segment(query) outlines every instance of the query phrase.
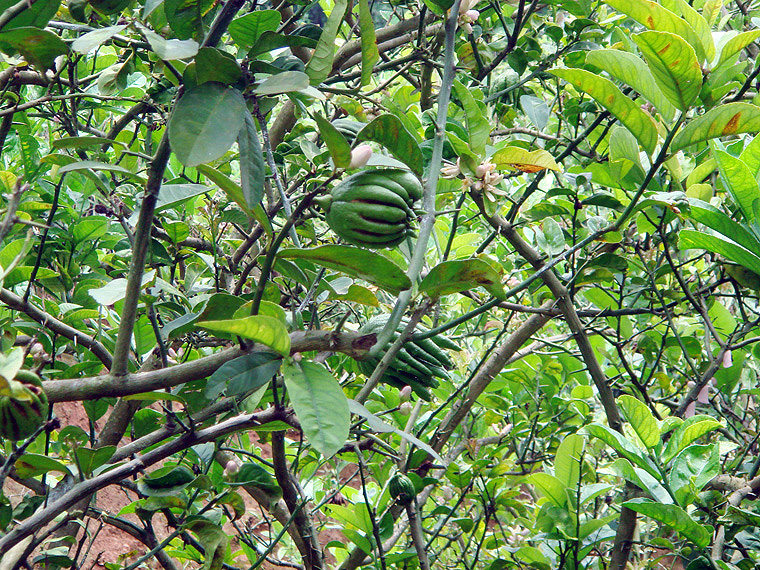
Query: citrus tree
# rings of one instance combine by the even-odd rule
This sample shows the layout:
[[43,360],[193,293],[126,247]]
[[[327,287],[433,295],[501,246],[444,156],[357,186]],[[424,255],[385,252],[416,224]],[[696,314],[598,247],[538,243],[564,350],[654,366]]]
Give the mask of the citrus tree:
[[[713,0],[555,0],[293,1],[197,0],[0,0],[0,119],[2,207],[0,214],[0,568],[111,568],[489,569],[756,568],[760,549],[758,391],[760,323],[760,124],[757,10],[753,2]],[[121,536],[103,553],[106,528]]]

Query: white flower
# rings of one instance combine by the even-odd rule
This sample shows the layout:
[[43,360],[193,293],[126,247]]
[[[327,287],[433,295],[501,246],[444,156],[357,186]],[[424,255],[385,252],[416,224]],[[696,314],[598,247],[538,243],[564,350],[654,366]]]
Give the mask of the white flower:
[[366,165],[369,159],[373,153],[372,149],[369,145],[363,144],[353,149],[351,153],[351,160],[349,168],[358,168],[362,166]]
[[459,158],[456,163],[452,165],[448,165],[441,168],[440,173],[442,178],[447,179],[454,179],[458,177],[461,173]]

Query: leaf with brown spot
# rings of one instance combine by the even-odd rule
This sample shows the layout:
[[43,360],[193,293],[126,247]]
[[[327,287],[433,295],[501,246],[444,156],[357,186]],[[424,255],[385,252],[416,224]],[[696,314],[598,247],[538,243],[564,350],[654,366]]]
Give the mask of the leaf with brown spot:
[[723,136],[760,131],[760,107],[749,103],[741,102],[733,102],[712,109],[703,115],[689,122],[674,138],[670,150],[675,152],[694,144]]
[[501,299],[506,299],[499,273],[490,265],[481,259],[476,259],[459,260],[442,262],[431,269],[430,273],[426,276],[420,284],[419,290],[433,299],[437,299],[444,295],[471,290],[479,286],[485,289],[495,297]]

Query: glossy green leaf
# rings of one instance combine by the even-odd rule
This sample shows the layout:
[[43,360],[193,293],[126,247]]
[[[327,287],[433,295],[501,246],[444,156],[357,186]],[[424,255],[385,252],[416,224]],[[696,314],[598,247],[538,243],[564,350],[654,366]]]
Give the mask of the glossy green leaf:
[[690,218],[697,222],[706,226],[728,238],[732,241],[752,252],[760,256],[760,239],[751,232],[746,225],[740,223],[708,203],[700,200],[692,199],[690,202]]
[[591,50],[586,57],[586,62],[602,69],[617,79],[630,86],[644,97],[656,108],[666,121],[672,120],[675,115],[676,110],[657,85],[649,67],[641,58],[632,53],[614,49]]
[[195,480],[195,476],[189,468],[183,465],[177,466],[166,466],[152,472],[138,481],[138,486],[143,493],[150,496],[157,496],[175,494],[179,492]]
[[485,116],[469,89],[455,79],[453,85],[454,93],[464,109],[468,134],[468,141],[470,149],[477,155],[483,157],[486,145],[490,140],[491,125]]
[[210,162],[219,158],[233,145],[244,122],[246,107],[241,92],[216,83],[206,83],[188,89],[176,105],[168,125],[170,142],[172,149],[181,163],[187,166],[194,166]]
[[[8,21],[3,30],[9,30],[15,28],[30,26],[40,28],[44,28],[57,13],[61,5],[61,0],[39,0],[30,3],[18,14]],[[0,13],[4,13],[8,9],[18,3],[18,0],[0,0]]]
[[311,37],[296,34],[297,30],[289,34],[283,34],[269,30],[263,32],[257,39],[255,45],[249,52],[249,57],[254,57],[273,50],[286,47],[294,48],[299,47],[314,48],[317,44],[317,40]]
[[125,146],[124,143],[103,137],[89,136],[78,136],[74,137],[67,137],[55,140],[51,143],[52,148],[57,149],[71,148],[78,149],[84,149],[97,146],[118,144],[120,146]]
[[290,352],[290,338],[284,324],[274,317],[256,315],[237,319],[198,322],[197,326],[216,332],[233,334],[265,345],[286,357]]
[[[734,201],[744,215],[745,220],[749,221],[754,218],[754,201],[760,198],[760,186],[750,170],[742,160],[720,150],[715,150],[713,154],[717,163],[722,178]],[[760,254],[760,250],[754,252]]]
[[78,466],[81,472],[87,475],[91,474],[94,470],[106,464],[112,457],[116,450],[116,445],[109,445],[96,448],[96,449],[84,447],[77,447],[75,451],[77,458]]
[[30,453],[24,453],[15,463],[15,467],[17,475],[22,478],[36,477],[51,472],[56,472],[64,474],[71,474],[69,468],[62,462],[48,456]]
[[646,447],[651,449],[657,445],[660,441],[660,434],[657,422],[654,416],[645,403],[629,395],[624,395],[618,398],[618,404],[624,416]]
[[362,54],[362,61],[361,65],[362,73],[362,86],[368,85],[371,80],[375,65],[379,59],[379,53],[377,45],[375,30],[371,11],[368,0],[359,0],[359,18]]
[[620,457],[611,464],[613,471],[626,480],[634,484],[641,489],[647,492],[656,500],[661,503],[668,504],[673,504],[673,499],[657,478],[654,477],[646,471],[642,469],[634,467],[630,461],[624,458]]
[[[43,71],[52,68],[57,57],[68,52],[68,46],[59,36],[52,32],[33,27],[20,27],[0,32],[0,47],[12,54],[14,50],[19,53],[31,64],[38,69]],[[7,46],[13,49],[9,50]]]
[[238,472],[228,484],[232,486],[238,486],[249,485],[264,490],[271,498],[276,499],[282,496],[282,491],[274,477],[262,466],[257,463],[242,463]]
[[106,15],[115,14],[122,11],[128,7],[132,0],[88,0],[88,3],[96,10],[101,13]]
[[241,188],[248,211],[252,211],[261,204],[264,193],[264,188],[266,180],[266,167],[263,154],[263,150],[259,140],[255,123],[251,114],[247,108],[244,112],[244,122],[237,139],[238,143],[240,162]]
[[183,40],[192,38],[197,40],[201,40],[203,36],[203,17],[204,13],[211,5],[213,1],[205,0],[164,0],[163,5],[165,15],[170,27],[175,33],[178,39]]
[[669,32],[678,35],[694,48],[700,62],[707,58],[700,38],[688,22],[656,2],[649,0],[605,0],[605,3],[619,11],[626,14],[650,30]]
[[269,76],[256,86],[253,91],[259,95],[273,95],[304,90],[309,87],[309,76],[300,71],[285,71],[283,72]]
[[669,440],[662,457],[664,463],[670,462],[673,458],[696,440],[704,435],[721,427],[721,423],[714,419],[703,415],[698,415],[687,419],[674,430]]
[[423,154],[416,139],[396,116],[389,114],[384,114],[374,119],[359,131],[354,144],[364,141],[373,141],[379,143],[389,150],[394,157],[404,163],[418,176],[422,174],[423,168]]
[[379,287],[393,294],[397,294],[411,287],[411,282],[401,268],[389,259],[379,254],[369,250],[355,247],[340,245],[325,245],[314,248],[306,249],[285,249],[278,252],[278,258],[287,259],[304,259],[333,270],[339,271],[349,276],[362,279]]
[[254,352],[239,357],[224,364],[215,371],[208,379],[206,383],[205,394],[208,399],[214,399],[223,392],[228,396],[234,396],[255,390],[268,384],[279,369],[281,364],[281,358],[266,352]]
[[103,28],[98,28],[79,37],[71,44],[72,51],[83,54],[87,54],[124,30],[127,26],[123,24],[121,25],[110,26]]
[[237,61],[227,53],[215,48],[203,47],[198,52],[195,58],[196,80],[198,84],[213,81],[229,85],[236,83],[242,76],[242,72]]
[[332,68],[335,52],[335,42],[348,5],[348,0],[336,0],[328,19],[324,26],[319,40],[306,67],[306,72],[310,78],[311,85],[315,86],[321,84],[329,75]]
[[228,31],[234,42],[238,45],[244,48],[252,48],[263,34],[268,31],[272,32],[276,31],[281,21],[281,17],[279,12],[275,10],[257,10],[235,19],[230,23]]
[[676,505],[668,505],[657,503],[647,499],[640,498],[627,501],[623,504],[628,508],[667,525],[692,542],[700,548],[705,548],[709,545],[712,534],[706,527],[693,520],[686,511]]
[[753,177],[757,178],[760,173],[760,136],[755,136],[745,147],[738,158],[746,165]]
[[695,32],[699,40],[705,54],[705,58],[708,63],[714,59],[715,55],[715,45],[713,39],[712,30],[705,17],[696,10],[685,0],[673,0],[672,4],[666,1],[662,1],[662,5],[673,12],[682,16]]
[[633,39],[639,47],[648,63],[656,83],[671,103],[683,111],[688,110],[695,101],[700,92],[702,84],[702,71],[694,49],[679,36],[668,32],[648,31],[633,35]]
[[657,143],[658,137],[656,126],[651,116],[644,111],[632,100],[623,94],[611,81],[590,72],[579,69],[556,69],[549,72],[571,83],[578,89],[587,93],[619,120],[637,139],[646,152],[652,153]]
[[701,249],[715,253],[748,269],[751,269],[760,267],[760,256],[738,244],[726,236],[715,234],[716,235],[698,231],[685,229],[680,231],[679,236],[679,247],[682,249]]
[[482,287],[497,298],[506,299],[505,294],[501,280],[501,276],[486,262],[480,259],[474,259],[446,261],[441,263],[432,268],[420,284],[419,291],[433,299],[437,299],[444,295],[471,290],[477,287]]
[[670,147],[671,152],[676,152],[694,144],[720,137],[743,133],[760,131],[760,107],[749,103],[738,102],[721,105],[712,109],[701,116],[689,122],[676,134]]
[[644,451],[638,448],[621,434],[604,425],[592,423],[585,428],[590,435],[598,438],[617,451],[620,456],[625,458],[635,465],[639,466],[654,477],[660,477],[660,473],[648,457]]
[[728,40],[722,47],[717,63],[715,66],[716,68],[726,62],[731,58],[739,53],[748,46],[760,38],[760,30],[752,30],[750,31],[742,32]]
[[584,438],[578,434],[570,434],[564,438],[558,447],[555,457],[554,470],[554,475],[562,484],[566,488],[573,494],[577,488],[580,480],[581,468],[581,464],[584,448]]
[[340,450],[348,439],[350,424],[350,415],[347,400],[339,383],[327,369],[320,364],[303,360],[299,362],[293,361],[285,363],[282,370],[287,392],[305,435],[311,445],[325,457],[331,457]]
[[320,134],[328,149],[332,158],[336,168],[348,168],[351,162],[351,147],[344,137],[335,126],[324,118],[318,112],[313,115],[317,124]]
[[542,472],[538,472],[527,475],[526,482],[533,485],[556,507],[564,507],[567,501],[567,487],[556,477],[550,474]]

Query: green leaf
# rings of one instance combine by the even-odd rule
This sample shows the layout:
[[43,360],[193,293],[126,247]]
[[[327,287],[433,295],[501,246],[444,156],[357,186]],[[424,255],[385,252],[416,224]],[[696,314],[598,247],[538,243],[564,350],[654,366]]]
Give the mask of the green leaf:
[[668,504],[672,504],[673,500],[668,492],[657,479],[644,470],[635,467],[627,459],[620,457],[611,464],[613,471],[626,480],[634,484],[641,489],[648,492],[654,499],[661,503]]
[[230,85],[235,83],[243,77],[240,66],[235,59],[225,52],[215,48],[203,47],[199,51],[195,59],[196,79],[197,83],[201,84],[212,81]]
[[716,420],[707,416],[699,415],[687,419],[674,430],[663,453],[662,462],[667,463],[697,439],[710,432],[719,428],[722,424]]
[[699,39],[699,44],[703,49],[707,63],[709,63],[715,58],[715,46],[713,40],[712,31],[709,24],[703,15],[696,11],[689,3],[684,0],[674,0],[674,5],[663,2],[664,6],[675,13],[679,13],[693,29]]
[[85,55],[124,30],[128,26],[124,25],[115,25],[97,29],[87,33],[77,38],[71,45],[71,50]]
[[347,0],[335,0],[332,10],[320,36],[318,43],[306,68],[306,73],[310,77],[311,85],[314,86],[321,84],[329,75],[332,68],[335,52],[335,41],[346,11],[348,3]]
[[749,103],[735,102],[718,106],[686,124],[675,136],[670,148],[671,152],[676,152],[697,143],[720,137],[743,133],[760,131],[760,107]]
[[287,47],[293,48],[298,47],[314,48],[317,44],[317,40],[307,36],[297,35],[297,29],[293,33],[287,34],[281,34],[274,31],[267,31],[263,32],[256,41],[255,45],[249,52],[249,57],[253,58],[261,54],[277,49]]
[[130,4],[132,0],[88,0],[88,2],[94,9],[103,14],[106,15],[114,14],[122,11]]
[[197,326],[216,332],[233,334],[265,345],[286,357],[290,352],[290,338],[284,324],[276,318],[267,316],[257,315],[236,319],[198,322]]
[[[713,154],[716,160],[721,175],[734,201],[739,207],[743,214],[746,221],[754,220],[754,203],[760,196],[760,186],[750,170],[742,160],[720,150],[715,150]],[[730,233],[725,235],[732,237]],[[760,250],[754,252],[760,254]]]
[[453,84],[454,91],[464,110],[469,138],[468,142],[471,150],[480,157],[484,156],[486,145],[490,140],[491,125],[479,107],[475,99],[467,88],[456,79]]
[[564,438],[558,447],[555,457],[554,470],[554,475],[562,484],[566,488],[572,493],[577,489],[580,480],[582,455],[584,448],[584,438],[578,434],[570,434]]
[[739,53],[749,45],[756,41],[760,36],[760,30],[750,30],[752,31],[742,32],[728,40],[723,46],[720,53],[718,61],[714,68],[716,68],[726,62],[735,55]]
[[472,259],[447,261],[441,263],[432,268],[420,284],[419,291],[426,294],[432,299],[437,299],[444,295],[471,290],[479,286],[484,288],[495,297],[501,299],[506,299],[500,275],[486,262],[477,258]]
[[250,462],[242,464],[238,472],[233,479],[228,484],[232,486],[237,486],[250,485],[261,489],[274,498],[278,498],[282,496],[282,491],[274,478],[264,467],[259,464]]
[[283,364],[283,376],[289,397],[304,432],[311,445],[325,457],[331,457],[341,449],[348,438],[350,425],[350,415],[347,400],[339,383],[325,367],[315,362],[303,361],[291,361]]
[[111,445],[100,447],[95,449],[82,447],[77,447],[75,451],[78,462],[78,466],[82,473],[89,475],[95,470],[104,465],[111,459],[116,450],[116,445]]
[[390,114],[385,114],[377,117],[359,131],[354,144],[364,141],[373,141],[379,143],[389,150],[394,157],[404,163],[418,176],[422,174],[424,161],[422,152],[416,139],[406,128],[400,119]]
[[160,35],[146,28],[141,26],[140,30],[150,45],[153,51],[160,59],[168,61],[193,57],[198,53],[199,45],[195,40],[191,40],[165,39]]
[[207,0],[164,0],[163,6],[167,22],[180,40],[185,40],[191,38],[201,40],[203,33],[203,16],[205,11],[209,8],[212,3]]
[[30,453],[24,453],[15,463],[15,467],[17,475],[22,478],[27,478],[36,477],[51,472],[58,472],[66,475],[71,473],[68,467],[61,462],[45,455],[41,455]]
[[747,229],[746,225],[739,223],[710,204],[696,199],[690,199],[690,215],[691,219],[712,229],[752,252],[760,256],[760,239]]
[[362,54],[362,61],[361,65],[362,75],[361,83],[363,87],[369,84],[374,71],[374,67],[379,59],[379,53],[377,45],[374,24],[368,0],[359,0],[359,18]]
[[619,120],[637,139],[646,152],[650,154],[653,152],[658,140],[657,130],[653,119],[632,100],[623,94],[611,81],[590,72],[579,69],[557,69],[549,72],[571,83],[578,89],[587,93]]
[[285,249],[278,252],[278,258],[287,259],[304,259],[325,267],[339,271],[349,276],[362,279],[396,295],[402,291],[411,288],[411,282],[401,268],[389,259],[379,254],[369,250],[343,245],[325,245],[314,248],[306,249]]
[[249,13],[232,21],[229,26],[228,31],[234,42],[238,45],[244,48],[252,48],[262,34],[268,31],[272,32],[276,31],[281,21],[281,14],[276,10],[258,10]]
[[591,50],[586,57],[586,63],[599,67],[614,77],[630,86],[650,102],[659,112],[666,121],[670,121],[674,118],[676,110],[657,85],[650,69],[644,61],[633,53],[612,49]]
[[258,84],[253,90],[257,95],[272,95],[300,91],[309,88],[309,77],[304,73],[300,71],[285,71],[268,77]]
[[725,236],[719,235],[715,235],[693,230],[684,229],[679,232],[679,248],[683,250],[690,249],[701,249],[721,255],[731,261],[751,270],[760,267],[760,256],[748,250]]
[[593,423],[588,425],[585,429],[591,436],[596,437],[614,449],[622,457],[626,458],[632,463],[640,467],[656,478],[660,477],[660,474],[655,466],[642,450],[639,449],[621,434],[604,425]]
[[67,137],[56,140],[52,142],[51,147],[55,149],[64,149],[68,148],[81,149],[105,145],[112,145],[117,144],[121,146],[126,146],[124,143],[103,137],[87,136],[77,136],[75,137]]
[[567,501],[567,487],[556,477],[550,474],[542,472],[531,473],[526,479],[526,482],[533,485],[554,505],[558,507],[564,507]]
[[688,110],[698,97],[702,84],[702,71],[694,49],[679,36],[668,32],[646,31],[632,36],[648,63],[657,84],[670,102],[683,111]]
[[688,22],[657,3],[649,0],[605,0],[605,3],[619,11],[626,14],[650,30],[669,32],[678,35],[694,48],[700,62],[706,59],[706,54],[701,41],[699,37]]
[[138,481],[138,489],[144,494],[148,496],[164,496],[175,495],[179,493],[195,480],[195,476],[189,468],[183,465],[175,466],[169,465],[152,472]]
[[317,124],[321,136],[327,146],[336,168],[348,168],[351,162],[351,149],[343,134],[340,133],[335,126],[324,118],[317,112],[313,116]]
[[168,124],[169,136],[172,149],[181,163],[187,166],[195,166],[213,161],[221,157],[231,147],[244,123],[246,107],[241,92],[216,83],[205,83],[188,89],[176,105]]
[[624,395],[618,398],[618,403],[624,416],[646,447],[650,449],[656,446],[660,441],[660,434],[657,421],[645,403],[629,395]]
[[[26,5],[25,9],[8,21],[3,29],[8,30],[21,27],[30,26],[40,28],[44,28],[57,13],[61,5],[60,0],[38,0]],[[17,0],[0,0],[0,13],[4,13],[9,8],[17,4]]]
[[255,390],[267,384],[278,371],[281,364],[281,358],[266,352],[254,352],[242,356],[224,364],[215,371],[206,381],[205,396],[212,400],[223,392],[228,396],[238,395]]
[[706,548],[710,543],[712,534],[707,528],[693,520],[686,511],[676,505],[668,505],[657,503],[647,499],[640,498],[627,501],[622,505],[636,512],[642,514],[669,526],[700,548]]
[[254,119],[246,107],[244,114],[244,123],[238,135],[238,144],[240,159],[241,188],[248,212],[260,205],[264,194],[264,189],[266,178],[266,169],[262,147],[259,140]]
[[219,526],[199,516],[195,517],[189,517],[184,526],[198,537],[198,540],[203,548],[205,561],[203,570],[220,570],[224,567],[227,551],[229,550],[230,536]]
[[42,71],[52,68],[57,57],[68,52],[68,46],[59,36],[52,32],[33,27],[20,27],[0,32],[0,46],[4,51],[12,53],[14,49],[36,68]]

